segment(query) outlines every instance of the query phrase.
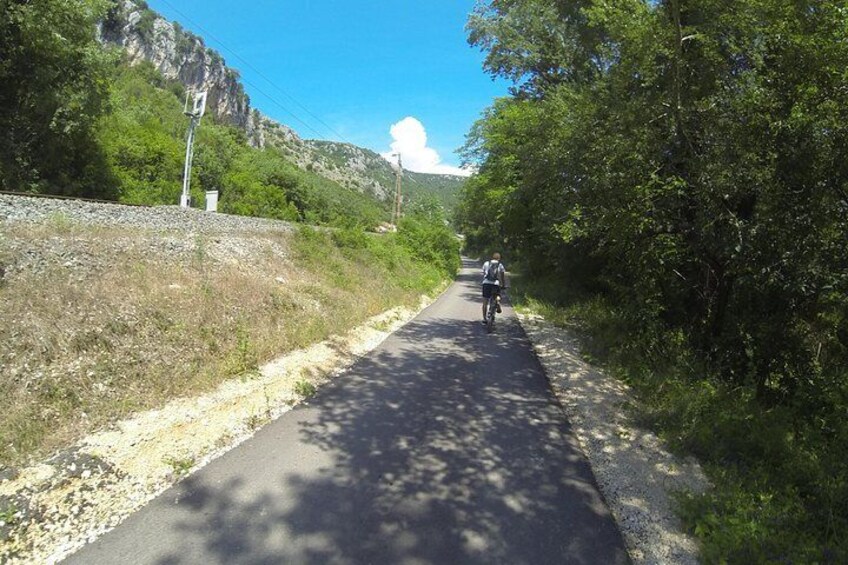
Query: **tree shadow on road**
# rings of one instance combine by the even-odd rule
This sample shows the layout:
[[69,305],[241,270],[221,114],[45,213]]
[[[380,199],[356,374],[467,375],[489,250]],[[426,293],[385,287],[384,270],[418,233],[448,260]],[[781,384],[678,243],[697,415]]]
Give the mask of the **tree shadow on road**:
[[[496,333],[488,335],[478,321],[459,321],[435,312],[402,328],[389,341],[311,399],[257,434],[265,444],[288,435],[296,437],[305,449],[285,452],[271,449],[256,461],[263,481],[249,485],[240,480],[213,481],[206,472],[182,483],[174,495],[185,510],[173,524],[182,538],[202,540],[205,558],[222,563],[624,563],[628,561],[619,535],[582,456],[516,319],[502,317]],[[166,565],[185,562],[178,548],[158,562]],[[469,294],[477,283],[475,274],[467,274]],[[232,452],[209,467],[239,455]]]

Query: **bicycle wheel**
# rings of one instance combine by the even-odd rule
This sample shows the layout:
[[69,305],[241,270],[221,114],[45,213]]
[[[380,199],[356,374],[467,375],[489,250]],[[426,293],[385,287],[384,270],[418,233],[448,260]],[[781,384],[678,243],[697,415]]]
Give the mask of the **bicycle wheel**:
[[487,308],[486,327],[488,332],[491,332],[494,326],[495,321],[496,309],[496,302],[494,298],[489,298]]

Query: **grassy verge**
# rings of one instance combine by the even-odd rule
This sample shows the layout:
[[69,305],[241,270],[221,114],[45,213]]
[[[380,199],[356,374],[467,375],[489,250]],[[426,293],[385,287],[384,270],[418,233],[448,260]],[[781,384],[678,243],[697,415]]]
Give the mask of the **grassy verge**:
[[[750,390],[730,386],[704,376],[708,373],[686,344],[685,336],[636,322],[603,298],[568,291],[561,281],[531,280],[514,275],[512,299],[517,308],[537,313],[580,336],[586,356],[609,373],[629,383],[639,398],[636,416],[642,425],[654,430],[678,453],[696,455],[716,488],[703,496],[679,498],[679,510],[688,528],[700,539],[704,563],[848,563],[848,418],[811,419],[804,406],[761,407]],[[848,406],[847,397],[836,406]]]
[[252,379],[260,363],[347,330],[375,314],[397,305],[417,303],[421,294],[434,291],[452,274],[420,260],[394,235],[378,237],[351,230],[331,233],[307,228],[291,232],[197,236],[186,242],[184,236],[129,230],[94,228],[50,222],[36,227],[0,226],[0,260],[6,272],[0,287],[0,391],[5,403],[0,415],[0,466],[20,465],[66,445],[89,432],[141,410],[159,407],[173,398],[204,393],[230,378]]

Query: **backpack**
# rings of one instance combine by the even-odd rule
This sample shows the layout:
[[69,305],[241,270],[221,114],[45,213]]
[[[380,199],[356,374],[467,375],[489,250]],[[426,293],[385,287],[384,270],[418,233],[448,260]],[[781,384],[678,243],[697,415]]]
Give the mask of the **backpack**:
[[486,281],[499,281],[500,261],[490,261],[485,277]]

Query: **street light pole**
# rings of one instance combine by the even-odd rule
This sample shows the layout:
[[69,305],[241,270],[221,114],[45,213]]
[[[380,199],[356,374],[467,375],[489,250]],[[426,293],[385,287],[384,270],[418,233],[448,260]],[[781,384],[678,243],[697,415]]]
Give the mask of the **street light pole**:
[[193,159],[193,149],[196,131],[200,124],[201,119],[205,111],[207,92],[201,92],[195,94],[193,99],[191,112],[188,108],[189,95],[187,94],[184,114],[190,118],[190,122],[187,137],[187,145],[184,169],[183,188],[180,201],[181,208],[188,208],[190,203],[190,178]]
[[401,205],[402,201],[401,182],[403,170],[402,165],[402,158],[400,153],[395,154],[398,158],[398,162],[396,174],[396,190],[395,201],[393,211],[393,225],[396,226],[400,219],[401,215]]

